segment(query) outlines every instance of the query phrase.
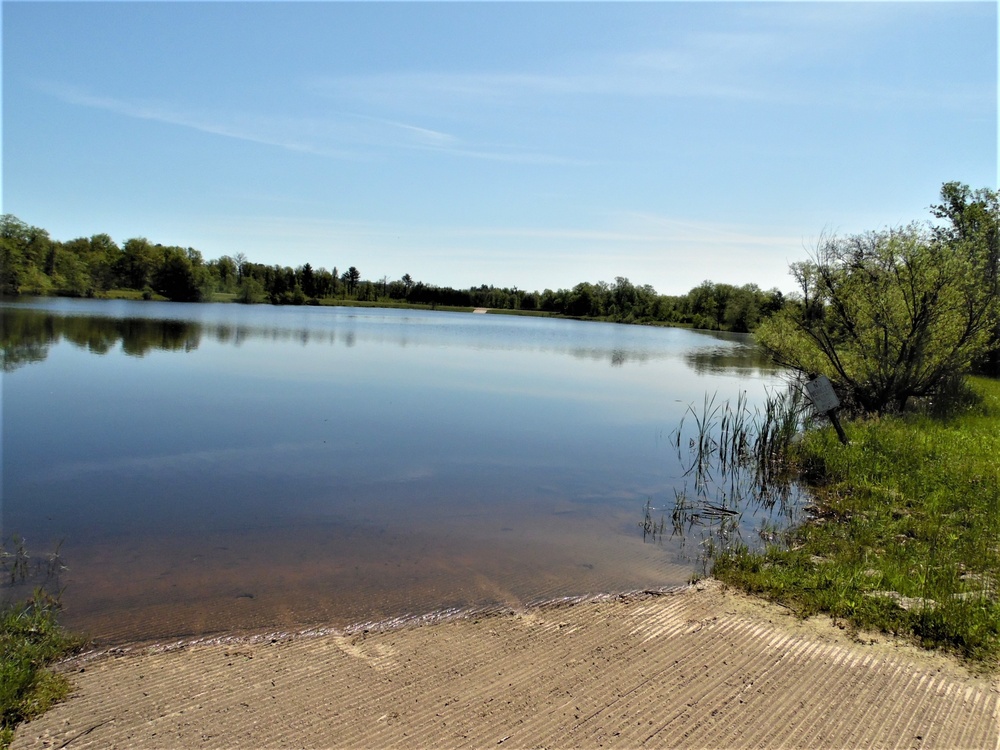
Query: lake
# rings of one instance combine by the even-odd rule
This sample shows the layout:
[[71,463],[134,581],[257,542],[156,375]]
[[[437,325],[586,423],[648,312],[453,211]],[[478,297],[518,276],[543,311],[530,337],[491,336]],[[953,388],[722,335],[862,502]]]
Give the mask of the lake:
[[[670,506],[691,484],[673,436],[689,404],[702,405],[706,394],[735,399],[741,391],[755,404],[782,381],[745,336],[543,318],[348,307],[289,307],[47,299],[3,302],[3,537],[9,550],[14,533],[23,537],[36,568],[58,547],[65,624],[111,644],[238,632],[336,626],[464,608],[512,606],[548,599],[684,584],[698,567],[697,541],[669,534]],[[642,524],[646,502],[669,521],[667,535],[644,540]]]

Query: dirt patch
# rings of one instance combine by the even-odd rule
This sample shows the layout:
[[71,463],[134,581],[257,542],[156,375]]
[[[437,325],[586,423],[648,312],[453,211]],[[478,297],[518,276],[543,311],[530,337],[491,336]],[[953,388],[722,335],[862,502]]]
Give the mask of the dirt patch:
[[388,627],[282,636],[262,636],[106,655],[69,664],[77,690],[69,700],[18,731],[14,748],[283,747],[588,747],[609,746],[842,748],[846,747],[997,748],[998,694],[991,680],[970,674],[952,660],[883,638],[861,643],[825,620],[799,621],[777,606],[766,605],[709,582],[676,592],[624,596],[432,621],[420,619]]

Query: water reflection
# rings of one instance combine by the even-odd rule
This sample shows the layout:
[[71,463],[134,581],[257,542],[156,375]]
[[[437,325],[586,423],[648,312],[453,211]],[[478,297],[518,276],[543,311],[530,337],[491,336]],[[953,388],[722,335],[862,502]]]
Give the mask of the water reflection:
[[644,544],[635,511],[649,498],[655,508],[670,508],[680,492],[697,497],[669,436],[690,404],[707,393],[751,392],[752,402],[773,382],[745,337],[706,336],[692,331],[517,317],[395,310],[64,300],[1,303],[3,367],[3,511],[0,534],[23,533],[32,549],[49,549],[65,538],[67,623],[111,640],[167,637],[243,627],[262,628],[340,624],[452,606],[486,605],[684,583],[693,569],[679,540],[667,534],[662,546]]
[[698,374],[747,373],[758,375],[775,375],[782,371],[758,347],[743,343],[736,346],[700,349],[687,352],[684,357],[689,366]]
[[[119,348],[128,356],[143,357],[155,350],[190,352],[198,348],[203,334],[203,328],[200,324],[177,320],[149,320],[137,318],[119,319],[89,316],[57,315],[43,311],[8,307],[3,309],[0,331],[0,352],[4,372],[11,372],[23,366],[44,361],[53,346],[63,341],[97,355],[104,355]],[[229,330],[222,328],[214,332],[220,340],[231,335]]]
[[662,509],[659,524],[649,501],[644,509],[644,537],[656,542],[657,532],[662,540],[668,511],[673,537],[679,541],[682,549],[695,549],[694,557],[706,575],[714,556],[741,548],[756,550],[786,541],[786,532],[795,526],[800,507],[801,489],[795,481],[787,460],[791,445],[809,419],[805,396],[798,382],[789,382],[783,389],[771,391],[763,404],[751,406],[743,394],[732,400],[717,401],[707,397],[700,407],[691,404],[673,437],[679,463],[684,469],[682,486],[674,491],[674,503]]
[[[143,357],[154,351],[190,352],[198,349],[203,340],[240,346],[249,341],[296,342],[304,346],[342,344],[351,349],[359,340],[405,347],[415,345],[439,346],[464,342],[447,326],[414,326],[415,315],[393,310],[363,309],[360,313],[347,308],[324,309],[311,318],[278,324],[241,324],[224,321],[204,321],[174,317],[139,317],[135,307],[129,309],[130,317],[110,317],[88,310],[88,314],[76,314],[71,310],[47,309],[37,302],[29,305],[8,302],[1,305],[0,361],[5,372],[45,360],[51,347],[63,341],[100,356],[119,349],[128,356]],[[476,347],[529,350],[567,354],[577,359],[609,363],[613,367],[645,363],[663,357],[680,356],[698,374],[732,374],[773,375],[780,371],[744,334],[705,333],[703,346],[689,345],[680,352],[645,346],[641,336],[625,336],[627,346],[615,341],[603,346],[580,347],[553,337],[524,336],[523,319],[493,322],[502,316],[493,316],[486,340],[481,329],[467,329],[464,343],[475,342]],[[560,321],[566,325],[594,325],[577,321]],[[711,345],[710,340],[726,341],[726,345]],[[512,333],[507,323],[511,322],[519,329]],[[151,312],[165,313],[162,308]]]

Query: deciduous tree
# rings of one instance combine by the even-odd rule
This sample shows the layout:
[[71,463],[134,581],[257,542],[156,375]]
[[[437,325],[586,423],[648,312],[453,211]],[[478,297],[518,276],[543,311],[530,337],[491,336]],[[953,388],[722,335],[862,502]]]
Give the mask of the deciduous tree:
[[851,404],[861,411],[879,413],[903,409],[910,398],[934,396],[969,369],[970,363],[988,349],[997,311],[996,289],[982,283],[981,260],[967,248],[943,240],[924,228],[913,226],[840,238],[822,238],[809,262],[792,264],[791,271],[800,289],[800,298],[760,325],[756,337],[777,362],[805,374],[827,374]]

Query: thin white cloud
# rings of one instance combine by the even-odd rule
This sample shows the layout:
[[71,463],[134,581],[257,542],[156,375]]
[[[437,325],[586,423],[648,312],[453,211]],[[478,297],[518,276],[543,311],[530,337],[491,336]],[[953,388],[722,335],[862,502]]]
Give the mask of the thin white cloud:
[[456,157],[529,164],[580,165],[588,162],[521,148],[470,144],[452,134],[391,119],[361,114],[345,114],[338,117],[280,117],[234,113],[197,113],[154,100],[130,100],[94,94],[78,88],[48,82],[37,84],[37,88],[69,104],[110,112],[126,117],[190,128],[201,132],[328,158],[358,160],[381,158],[387,149],[433,151]]
[[281,129],[278,121],[268,123],[257,117],[244,117],[241,124],[239,116],[231,117],[229,121],[210,118],[204,115],[183,111],[162,102],[138,100],[134,101],[92,94],[78,88],[51,83],[40,83],[37,88],[67,103],[110,112],[127,117],[180,126],[211,134],[280,148],[292,151],[337,158],[361,158],[360,154],[353,151],[323,148],[303,138],[280,137],[267,132]]
[[429,146],[443,147],[456,142],[456,137],[450,134],[435,130],[367,115],[354,115],[356,117],[400,130],[413,135],[421,142]]
[[721,222],[692,221],[659,215],[637,212],[621,214],[623,223],[646,229],[648,235],[676,242],[738,245],[743,246],[780,247],[800,246],[802,241],[801,237],[775,233],[756,227],[737,225]]
[[638,212],[624,212],[608,218],[606,226],[588,227],[573,227],[416,225],[354,220],[272,216],[238,216],[212,221],[212,225],[221,233],[240,231],[252,236],[282,238],[286,240],[321,241],[337,236],[348,238],[352,241],[366,237],[378,243],[389,239],[407,244],[459,239],[533,239],[576,242],[581,240],[596,244],[659,244],[673,242],[740,245],[745,246],[801,246],[802,237],[775,233],[762,228],[717,222],[694,221]]
[[677,97],[720,98],[742,100],[774,98],[774,79],[761,72],[785,59],[787,46],[772,34],[756,32],[692,33],[675,45],[617,54],[603,54],[553,65],[551,70],[526,72],[488,71],[478,72],[406,71],[346,76],[317,76],[304,84],[309,91],[332,99],[361,101],[373,106],[403,109],[480,106],[521,106],[528,100],[557,97]]
[[500,252],[504,254],[533,253],[543,247],[548,259],[578,257],[582,253],[596,256],[646,258],[653,252],[681,248],[719,251],[750,250],[757,252],[775,251],[785,255],[799,255],[806,242],[800,234],[776,233],[768,228],[716,222],[694,221],[641,213],[624,213],[606,218],[604,225],[572,227],[408,225],[391,223],[275,216],[236,216],[208,221],[202,231],[234,240],[251,239],[268,243],[280,238],[283,246],[350,248],[365,253],[381,250],[397,254],[402,249],[415,255],[429,250],[437,254],[465,253],[472,248],[485,248],[484,252]]
[[937,108],[966,110],[996,96],[987,86],[964,85],[944,91],[932,84],[911,83],[892,86],[851,80],[828,81],[820,88],[789,75],[789,70],[809,63],[810,53],[769,34],[704,34],[688,49],[653,49],[585,62],[577,72],[541,74],[421,72],[417,71],[313,78],[306,84],[308,91],[338,102],[357,102],[383,110],[455,115],[483,107],[518,108],[556,97],[674,98],[750,102],[878,108],[903,106],[916,109],[932,104]]
[[692,31],[663,46],[648,46],[621,53],[609,53],[544,63],[534,70],[489,70],[476,72],[440,70],[407,70],[355,75],[316,76],[303,83],[307,92],[340,102],[358,102],[381,111],[469,115],[491,108],[521,108],[565,97],[673,98],[874,109],[890,107],[921,109],[927,106],[967,111],[997,98],[988,85],[952,87],[945,91],[934,81],[900,80],[891,85],[848,76],[832,76],[816,87],[814,77],[798,75],[799,70],[814,68],[836,70],[848,60],[857,58],[867,39],[876,50],[879,34],[898,23],[898,14],[892,7],[871,9],[872,3],[853,3],[851,10],[824,5],[814,8],[781,4],[780,12],[767,3],[733,7],[742,14],[740,23],[755,25],[754,29]]

